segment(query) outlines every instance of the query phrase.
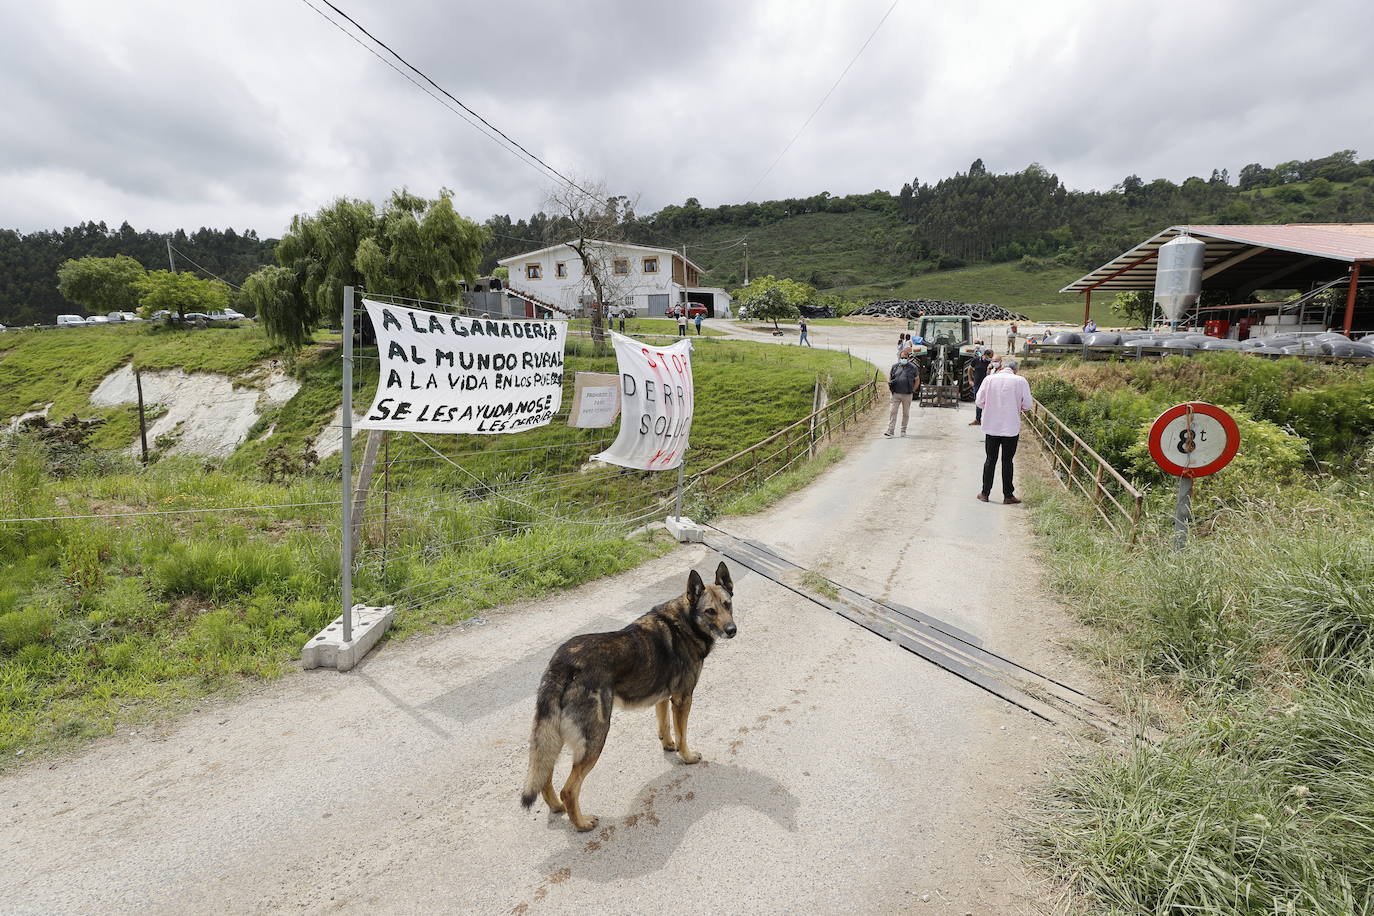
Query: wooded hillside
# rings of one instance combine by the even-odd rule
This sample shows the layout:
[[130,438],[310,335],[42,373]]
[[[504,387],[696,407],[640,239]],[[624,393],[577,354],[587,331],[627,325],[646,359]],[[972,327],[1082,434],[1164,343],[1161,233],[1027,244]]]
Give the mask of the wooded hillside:
[[[1087,271],[1167,225],[1182,223],[1374,222],[1374,160],[1359,160],[1353,149],[1314,159],[1243,167],[1234,181],[1224,168],[1177,184],[1164,178],[1148,181],[1131,174],[1109,190],[1069,191],[1057,177],[1035,163],[1018,172],[995,174],[978,159],[966,171],[930,184],[913,178],[895,194],[882,190],[836,197],[825,191],[810,197],[703,207],[695,197],[644,216],[633,212],[627,197],[609,198],[626,240],[680,250],[705,269],[704,283],[733,289],[743,283],[747,255],[750,276],[769,274],[794,278],[824,289],[897,288],[911,278],[970,265],[1018,261],[1030,274]],[[0,229],[0,324],[50,323],[58,312],[79,311],[56,291],[56,270],[66,258],[126,254],[153,268],[166,264],[166,235],[123,225],[112,231],[102,222],[27,234]],[[274,242],[251,231],[203,229],[172,234],[172,244],[208,271],[236,284],[255,268],[273,262]],[[505,214],[489,217],[481,271],[490,272],[500,258],[566,239],[567,223],[541,212],[516,220]]]

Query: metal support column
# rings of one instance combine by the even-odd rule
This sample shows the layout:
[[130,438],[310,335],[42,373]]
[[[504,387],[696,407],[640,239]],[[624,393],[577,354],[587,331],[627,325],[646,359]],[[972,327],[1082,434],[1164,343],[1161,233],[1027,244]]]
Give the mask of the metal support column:
[[341,577],[343,638],[345,644],[352,642],[352,467],[352,394],[353,368],[354,289],[351,285],[344,288],[343,325],[342,406],[341,428],[342,434],[342,475]]
[[1346,302],[1343,325],[1343,332],[1347,337],[1351,332],[1353,323],[1354,311],[1361,268],[1361,262],[1355,262],[1352,267]]
[[1083,323],[1086,327],[1086,325],[1090,319],[1092,289],[1085,290],[1085,305]]
[[677,469],[677,485],[675,499],[674,518],[678,519],[682,519],[685,473],[685,450]]

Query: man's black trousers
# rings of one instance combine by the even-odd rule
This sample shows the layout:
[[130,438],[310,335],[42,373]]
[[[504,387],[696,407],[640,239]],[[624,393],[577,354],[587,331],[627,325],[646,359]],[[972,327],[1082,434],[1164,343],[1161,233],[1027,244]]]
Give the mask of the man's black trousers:
[[999,452],[1001,456],[1001,472],[1004,498],[1014,497],[1013,470],[1013,462],[1020,436],[1003,436],[985,435],[986,458],[983,470],[982,494],[991,494]]

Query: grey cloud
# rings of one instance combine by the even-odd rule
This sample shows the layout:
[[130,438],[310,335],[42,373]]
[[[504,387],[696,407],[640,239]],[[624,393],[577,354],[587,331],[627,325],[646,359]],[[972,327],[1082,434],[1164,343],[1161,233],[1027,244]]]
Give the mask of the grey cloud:
[[[168,0],[56,0],[13,7],[0,49],[0,198],[21,202],[0,219],[30,230],[70,220],[71,195],[54,188],[45,206],[42,176],[68,174],[87,197],[90,218],[246,226],[277,235],[292,215],[342,195],[379,199],[402,184],[427,195],[451,186],[460,211],[479,220],[496,211],[522,216],[539,207],[547,181],[446,111],[297,1],[248,0],[206,8]],[[1127,174],[1172,178],[1354,147],[1374,157],[1370,124],[1358,115],[1373,86],[1366,33],[1339,27],[1362,20],[1359,0],[1297,6],[1268,0],[1146,10],[1085,0],[1046,2],[904,0],[815,120],[752,198],[894,189],[913,176],[936,181],[982,156],[990,168],[1012,171],[1038,161],[1074,187],[1108,187]],[[697,0],[691,4],[602,0],[573,3],[340,0],[338,4],[458,96],[560,170],[604,178],[613,193],[641,194],[642,213],[694,195],[707,204],[741,201],[886,10],[889,0]]]

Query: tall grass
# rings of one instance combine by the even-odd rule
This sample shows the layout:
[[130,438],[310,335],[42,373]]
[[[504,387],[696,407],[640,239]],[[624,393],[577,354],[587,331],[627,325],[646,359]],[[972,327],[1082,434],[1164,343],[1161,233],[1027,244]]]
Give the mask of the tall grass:
[[1270,497],[1237,504],[1219,515],[1181,551],[1170,550],[1163,530],[1147,531],[1144,546],[1132,549],[1098,528],[1078,504],[1057,493],[1039,492],[1035,517],[1055,579],[1097,634],[1090,647],[1128,693],[1153,698],[1156,724],[1172,735],[1158,745],[1096,753],[1061,774],[1044,798],[1043,816],[1031,830],[1033,851],[1099,913],[1374,913],[1374,585],[1374,506],[1348,499],[1349,486],[1321,492],[1302,488],[1276,489]]

